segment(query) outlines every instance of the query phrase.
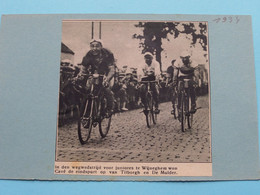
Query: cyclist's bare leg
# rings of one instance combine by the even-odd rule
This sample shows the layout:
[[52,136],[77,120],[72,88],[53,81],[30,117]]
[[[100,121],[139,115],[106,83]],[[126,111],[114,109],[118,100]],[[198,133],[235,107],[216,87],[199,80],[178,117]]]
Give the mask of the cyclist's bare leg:
[[107,100],[107,114],[108,118],[113,112],[114,106],[114,95],[112,91],[108,88],[104,88],[104,95]]
[[159,109],[159,86],[154,83],[153,83],[151,87],[151,88],[153,92],[153,97],[155,104],[155,113],[158,114],[159,114],[160,110]]

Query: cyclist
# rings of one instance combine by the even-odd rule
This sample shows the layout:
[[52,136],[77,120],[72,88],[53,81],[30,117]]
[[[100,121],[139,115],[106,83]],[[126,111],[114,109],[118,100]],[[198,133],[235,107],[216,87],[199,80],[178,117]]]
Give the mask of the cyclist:
[[[180,58],[181,59],[177,65],[177,66],[179,70],[174,73],[174,81],[176,84],[178,80],[179,81],[183,79],[191,79],[191,81],[189,85],[189,91],[191,99],[191,108],[190,113],[195,113],[196,111],[196,102],[195,89],[194,76],[194,72],[196,64],[192,62],[190,58],[191,56],[189,52],[187,51],[185,51],[181,53]],[[178,106],[178,111],[180,110],[181,94],[179,93],[180,89],[180,87],[178,87],[178,103],[177,108]],[[179,82],[177,83],[179,83],[178,85],[181,83]]]
[[[142,76],[141,81],[155,81],[158,76],[160,76],[160,67],[158,62],[154,60],[153,61],[153,57],[152,53],[148,52],[147,51],[144,55],[145,63],[142,68]],[[155,114],[159,114],[160,110],[158,109],[159,105],[159,86],[155,83],[151,83],[151,89],[153,93],[153,97],[155,102]],[[148,111],[147,110],[146,94],[147,90],[147,85],[145,84],[141,84],[140,89],[140,94],[141,100],[144,106],[144,112]]]
[[170,92],[171,90],[172,98],[171,96],[172,105],[172,109],[171,114],[174,115],[175,113],[175,105],[177,93],[176,92],[177,83],[177,79],[174,79],[174,74],[177,70],[178,71],[175,66],[176,59],[174,59],[171,61],[171,65],[167,68],[166,81],[166,85],[169,86]]
[[88,74],[92,74],[96,73],[105,75],[103,82],[103,84],[101,87],[104,92],[105,97],[107,100],[107,112],[105,116],[110,117],[113,112],[114,106],[114,97],[113,93],[109,87],[110,82],[113,77],[115,73],[115,60],[112,52],[105,48],[103,48],[103,44],[101,40],[99,39],[93,39],[90,43],[90,51],[88,51],[86,55],[83,57],[82,64],[83,67],[81,72],[82,78],[85,82],[87,79],[87,85],[86,83],[87,90],[90,90],[92,80],[88,79]]

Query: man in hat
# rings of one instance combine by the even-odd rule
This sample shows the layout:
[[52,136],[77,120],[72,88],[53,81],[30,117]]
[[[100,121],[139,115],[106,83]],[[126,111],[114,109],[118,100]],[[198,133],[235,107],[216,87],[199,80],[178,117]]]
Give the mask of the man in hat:
[[[153,54],[149,52],[147,52],[144,54],[144,58],[145,62],[142,68],[142,71],[143,75],[141,80],[144,81],[154,81],[160,74],[160,66],[158,62],[154,60],[153,59]],[[157,84],[153,83],[151,83],[151,89],[153,93],[153,97],[155,102],[155,113],[157,114],[161,111],[158,109],[159,105],[159,87]],[[146,95],[147,89],[147,85],[145,84],[141,84],[140,89],[140,94],[141,100],[144,106],[144,109],[146,112],[147,108]]]
[[[108,103],[107,108],[107,114],[108,118],[113,112],[114,106],[114,97],[113,93],[109,87],[109,83],[113,77],[115,73],[115,60],[112,52],[107,49],[103,48],[103,44],[101,40],[97,39],[93,39],[90,43],[90,49],[87,53],[83,58],[82,63],[83,68],[82,73],[82,75],[86,75],[95,73],[102,74],[106,76],[103,83],[102,90],[104,90],[104,94],[106,98]],[[90,87],[90,81],[87,82],[87,87]]]

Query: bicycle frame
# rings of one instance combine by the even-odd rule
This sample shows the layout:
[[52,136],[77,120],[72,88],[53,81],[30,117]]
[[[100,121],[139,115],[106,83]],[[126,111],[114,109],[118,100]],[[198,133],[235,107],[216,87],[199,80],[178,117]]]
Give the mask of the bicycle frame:
[[151,83],[155,83],[158,81],[141,81],[141,83],[146,84],[147,84],[147,89],[146,98],[148,101],[148,106],[147,104],[148,110],[146,107],[145,110],[142,112],[144,112],[146,117],[147,127],[150,128],[151,126],[152,121],[151,123],[152,120],[154,125],[155,123],[156,125],[157,115],[158,114],[155,114],[153,109],[154,105],[153,93],[151,89]]
[[[181,123],[183,133],[185,130],[185,123],[187,122],[188,129],[189,128],[191,128],[193,118],[193,114],[190,113],[190,97],[189,88],[190,90],[189,81],[190,83],[191,79],[182,79],[180,80],[179,81],[179,87],[180,87],[179,91],[179,95],[181,95],[181,99],[180,100],[182,102],[178,102],[181,112],[181,116],[178,116],[179,119]],[[177,98],[179,99],[179,97]]]
[[91,84],[90,94],[88,95],[87,100],[86,102],[84,111],[82,116],[85,116],[86,113],[88,108],[87,108],[88,106],[87,105],[89,100],[92,100],[91,105],[89,109],[90,109],[89,117],[92,117],[93,120],[95,120],[94,115],[96,114],[98,117],[100,114],[101,113],[97,110],[98,113],[93,114],[93,108],[95,103],[99,103],[96,100],[99,98],[100,90],[95,94],[95,91],[94,91],[98,85],[100,85],[99,81],[98,81],[101,77],[103,81],[103,75],[95,74],[91,75],[90,74],[90,79],[92,79]]
[[92,129],[92,127],[97,127],[95,126],[99,125],[99,131],[102,138],[104,138],[107,134],[109,130],[111,122],[111,116],[109,117],[102,117],[101,115],[102,109],[104,112],[104,108],[106,100],[102,100],[103,95],[100,88],[101,84],[100,82],[103,82],[103,76],[105,75],[94,74],[90,75],[89,79],[92,79],[86,82],[91,82],[90,87],[90,92],[86,99],[86,102],[82,105],[84,105],[84,111],[80,115],[78,123],[78,134],[81,144],[86,144],[90,136]]

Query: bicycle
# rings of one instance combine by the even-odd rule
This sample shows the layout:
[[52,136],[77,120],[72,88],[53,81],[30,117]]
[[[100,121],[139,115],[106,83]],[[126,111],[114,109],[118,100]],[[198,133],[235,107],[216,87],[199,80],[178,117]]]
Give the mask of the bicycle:
[[178,88],[179,86],[179,92],[181,96],[180,100],[181,101],[177,103],[179,104],[178,118],[181,123],[182,132],[184,132],[186,129],[187,126],[189,130],[192,126],[193,119],[193,115],[194,113],[190,111],[191,107],[191,100],[190,91],[191,79],[187,79],[183,78],[178,81],[179,83]]
[[146,117],[146,119],[147,127],[150,128],[153,122],[153,124],[156,124],[157,122],[157,115],[159,114],[154,112],[155,108],[154,99],[153,100],[153,95],[152,95],[153,93],[151,89],[151,83],[157,83],[157,81],[141,81],[141,83],[146,84],[147,84],[147,90],[146,97],[147,105],[147,109],[146,107],[143,111]]
[[90,92],[86,98],[84,102],[85,102],[84,106],[79,110],[80,114],[79,113],[78,128],[78,133],[79,139],[81,144],[86,144],[90,137],[91,132],[93,127],[95,128],[95,127],[99,126],[99,132],[102,138],[106,137],[110,128],[111,123],[112,115],[108,116],[109,117],[105,116],[106,112],[106,109],[107,101],[104,95],[104,93],[101,87],[103,82],[104,76],[105,75],[97,74],[91,74],[89,77],[91,84]]
[[[172,104],[172,107],[173,109],[171,113],[174,117],[174,119],[177,119],[177,113],[176,115],[177,110],[178,100],[177,96],[178,92],[176,84],[171,83],[169,84],[167,83],[166,85],[170,88],[171,92],[170,92]],[[174,100],[173,102],[173,98],[174,96]]]

